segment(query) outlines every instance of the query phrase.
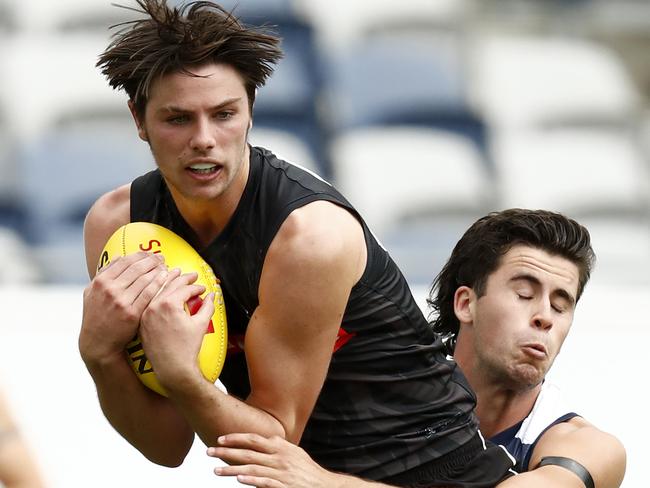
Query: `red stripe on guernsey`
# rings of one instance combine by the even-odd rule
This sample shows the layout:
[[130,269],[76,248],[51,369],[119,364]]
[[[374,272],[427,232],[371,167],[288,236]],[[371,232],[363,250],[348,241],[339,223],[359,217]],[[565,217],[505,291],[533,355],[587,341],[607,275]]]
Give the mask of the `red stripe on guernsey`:
[[[197,295],[190,298],[187,302],[187,304],[190,315],[196,314],[200,308],[204,300],[199,296]],[[212,320],[210,320],[205,334],[215,333],[213,325]]]
[[338,332],[336,341],[334,346],[333,353],[337,352],[340,348],[344,345],[356,335],[356,333],[349,333],[341,327]]
[[[244,334],[239,334],[235,335],[231,333],[228,338],[227,354],[230,355],[244,352]],[[337,338],[333,350],[333,354],[337,351],[356,335],[356,333],[349,333],[342,328],[340,328],[337,334]]]

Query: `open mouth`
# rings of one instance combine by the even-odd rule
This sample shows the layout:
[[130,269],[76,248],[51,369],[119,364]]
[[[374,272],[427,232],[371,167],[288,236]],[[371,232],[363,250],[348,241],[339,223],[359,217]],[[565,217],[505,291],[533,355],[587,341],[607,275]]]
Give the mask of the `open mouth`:
[[192,172],[196,174],[211,174],[217,172],[219,168],[218,164],[208,163],[197,163],[197,164],[190,165],[188,169]]

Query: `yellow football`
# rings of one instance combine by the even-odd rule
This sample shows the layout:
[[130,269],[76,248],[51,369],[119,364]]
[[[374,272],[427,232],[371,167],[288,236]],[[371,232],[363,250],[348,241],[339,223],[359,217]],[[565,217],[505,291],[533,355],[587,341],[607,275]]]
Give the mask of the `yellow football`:
[[[216,381],[222,369],[225,360],[227,345],[227,324],[224,300],[219,281],[210,267],[200,255],[182,238],[167,228],[147,222],[133,222],[120,227],[108,240],[101,254],[97,270],[107,266],[116,256],[124,256],[141,251],[163,254],[166,265],[170,268],[180,268],[182,273],[197,272],[198,276],[196,283],[205,286],[206,290],[203,294],[188,301],[185,308],[191,315],[197,312],[204,298],[209,292],[214,292],[215,310],[210,322],[207,326],[198,357],[199,366],[205,378],[212,382]],[[141,339],[137,336],[127,346],[128,358],[132,368],[144,385],[162,395],[167,396],[166,392],[159,382],[142,346]]]

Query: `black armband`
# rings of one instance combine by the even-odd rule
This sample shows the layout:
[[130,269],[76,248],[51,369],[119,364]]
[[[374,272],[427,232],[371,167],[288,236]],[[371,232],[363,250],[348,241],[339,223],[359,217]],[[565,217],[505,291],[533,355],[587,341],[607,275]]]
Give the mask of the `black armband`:
[[547,465],[556,465],[564,468],[576,474],[583,482],[586,488],[595,488],[594,482],[592,477],[588,470],[583,465],[572,459],[564,457],[549,456],[551,457],[543,457],[537,467],[541,467]]

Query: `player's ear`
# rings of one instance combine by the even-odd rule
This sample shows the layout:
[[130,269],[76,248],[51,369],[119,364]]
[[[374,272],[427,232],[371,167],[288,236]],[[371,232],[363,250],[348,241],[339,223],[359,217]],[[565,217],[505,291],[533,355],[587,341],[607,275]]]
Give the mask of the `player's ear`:
[[128,100],[128,106],[133,118],[137,128],[139,137],[144,141],[148,141],[148,136],[143,122],[140,118],[136,109],[133,100]]
[[473,323],[473,318],[476,298],[476,294],[474,293],[473,289],[467,286],[461,286],[456,291],[454,297],[454,311],[457,318],[461,324],[469,324]]

